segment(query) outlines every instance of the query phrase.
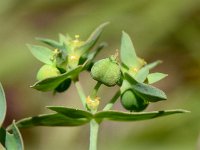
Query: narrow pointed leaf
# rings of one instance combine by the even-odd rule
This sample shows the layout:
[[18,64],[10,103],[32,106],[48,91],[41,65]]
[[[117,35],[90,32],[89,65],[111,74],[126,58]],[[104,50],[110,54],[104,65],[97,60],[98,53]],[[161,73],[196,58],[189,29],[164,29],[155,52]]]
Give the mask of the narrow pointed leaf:
[[148,69],[150,70],[154,68],[158,65],[162,63],[162,61],[161,60],[157,60],[157,61],[147,64],[146,67],[150,68]]
[[4,91],[1,82],[0,85],[0,127],[1,127],[4,121],[6,114],[6,106],[7,108],[6,104],[6,100]]
[[92,118],[93,115],[89,112],[87,111],[77,109],[69,108],[61,106],[47,106],[47,108],[56,112],[64,115],[68,117],[76,119],[79,118],[85,118],[89,119]]
[[59,42],[62,44],[66,42],[66,37],[62,34],[60,32],[59,37]]
[[181,113],[185,113],[188,112],[188,111],[180,109],[175,109],[177,110],[168,110],[160,111],[144,112],[132,113],[127,112],[113,111],[105,111],[97,112],[94,116],[95,119],[100,120],[104,119],[108,120],[117,121],[134,121],[147,120],[159,117],[175,114]]
[[12,127],[12,131],[13,133],[11,134],[7,132],[6,135],[5,146],[7,150],[24,150],[24,147],[22,138],[20,133],[18,129],[15,124],[15,122],[13,122]]
[[131,88],[131,84],[126,80],[123,80],[122,86],[120,88],[121,93],[124,93],[126,90]]
[[58,48],[58,49],[62,48],[62,46],[59,42],[49,39],[45,38],[41,38],[37,37],[36,40],[40,41],[54,48]]
[[149,73],[149,68],[146,66],[145,66],[139,70],[135,75],[134,77],[136,81],[137,80],[139,82],[144,82],[147,77]]
[[109,22],[105,22],[107,23],[104,23],[97,27],[92,33],[86,41],[84,45],[79,48],[81,56],[83,54],[84,54],[90,50],[95,44],[99,38],[105,26],[109,24]]
[[95,52],[90,53],[88,56],[88,60],[93,60],[96,56],[103,48],[107,46],[107,43],[103,43],[99,44],[99,46],[93,51]]
[[43,80],[41,80],[37,82],[32,86],[31,87],[40,91],[50,91],[55,89],[56,88],[63,82],[67,79],[70,78],[72,78],[78,74],[83,68],[83,66],[78,66],[78,67],[70,71],[55,77],[48,78]]
[[106,43],[102,43],[97,47],[95,48],[93,52],[90,53],[85,55],[85,57],[81,57],[80,61],[79,59],[79,64],[82,64],[87,61],[87,63],[84,68],[84,70],[90,69],[88,70],[90,70],[94,62],[93,61],[96,56],[103,48],[107,46],[107,44]]
[[147,80],[149,84],[151,84],[157,82],[161,80],[167,76],[169,75],[161,73],[160,73],[156,72],[158,73],[152,73],[147,76]]
[[137,56],[133,45],[131,39],[127,33],[123,32],[122,31],[121,46],[120,52],[120,56],[122,63],[124,63],[126,66],[131,67],[137,67],[139,64],[138,58]]
[[125,77],[131,85],[134,91],[141,97],[146,100],[151,102],[155,102],[163,100],[166,100],[167,98],[166,94],[161,90],[150,85],[149,85],[142,83],[137,82],[134,78],[132,78],[129,74],[125,73]]
[[58,113],[54,113],[52,114],[44,114],[33,117],[26,118],[21,120],[16,123],[19,128],[25,128],[37,126],[79,126],[85,124],[89,122],[89,120],[85,118],[82,118],[74,119]]
[[69,53],[70,49],[70,44],[69,43],[73,40],[68,33],[66,36],[62,34],[59,34],[59,41],[64,47],[66,51],[66,53]]
[[52,63],[51,58],[53,55],[53,51],[46,47],[34,45],[27,44],[29,45],[27,45],[34,57],[38,59],[40,61],[46,64],[50,64],[50,66],[53,62]]

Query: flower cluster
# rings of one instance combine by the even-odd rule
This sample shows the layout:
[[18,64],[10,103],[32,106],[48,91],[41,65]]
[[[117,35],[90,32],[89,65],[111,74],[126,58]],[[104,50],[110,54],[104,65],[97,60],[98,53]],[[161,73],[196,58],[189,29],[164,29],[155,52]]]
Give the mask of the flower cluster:
[[[81,41],[79,35],[75,35],[75,38],[72,38],[68,35],[65,36],[60,34],[59,42],[48,39],[40,38],[36,38],[50,46],[55,50],[50,50],[49,48],[40,46],[28,45],[33,55],[39,60],[46,64],[40,68],[37,74],[37,78],[38,80],[32,87],[38,90],[43,91],[49,91],[62,92],[68,89],[72,81],[76,81],[80,72],[86,69],[91,72],[91,76],[100,84],[103,84],[107,86],[113,86],[117,84],[119,86],[120,90],[121,103],[124,108],[131,111],[142,111],[148,106],[150,102],[155,102],[166,99],[166,96],[164,92],[148,84],[156,82],[167,76],[166,74],[158,73],[149,73],[151,69],[161,62],[159,61],[149,64],[148,64],[142,59],[137,56],[131,40],[127,33],[123,32],[122,36],[120,52],[120,58],[116,55],[100,60],[98,60],[95,64],[93,60],[98,52],[105,46],[105,44],[101,44],[92,51],[92,50],[105,26],[108,24],[104,23],[97,28],[90,36],[86,41]],[[93,98],[95,101],[95,95]]]

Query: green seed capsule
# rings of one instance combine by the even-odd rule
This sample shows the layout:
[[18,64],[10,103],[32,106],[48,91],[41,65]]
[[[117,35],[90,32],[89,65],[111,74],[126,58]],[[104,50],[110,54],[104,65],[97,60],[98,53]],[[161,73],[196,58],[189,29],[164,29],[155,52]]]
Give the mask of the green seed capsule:
[[37,80],[42,80],[50,77],[54,77],[60,75],[60,71],[55,67],[51,65],[43,65],[40,69],[37,74]]
[[138,96],[133,92],[133,89],[132,91],[131,89],[126,91],[122,94],[121,99],[121,104],[122,104],[124,108],[128,110],[137,112],[142,111],[148,106],[148,102],[147,102]]
[[120,80],[121,74],[120,68],[117,62],[112,58],[105,58],[107,59],[103,59],[96,62],[91,69],[91,74],[93,78],[94,79],[108,86],[112,86],[116,85],[119,80]]

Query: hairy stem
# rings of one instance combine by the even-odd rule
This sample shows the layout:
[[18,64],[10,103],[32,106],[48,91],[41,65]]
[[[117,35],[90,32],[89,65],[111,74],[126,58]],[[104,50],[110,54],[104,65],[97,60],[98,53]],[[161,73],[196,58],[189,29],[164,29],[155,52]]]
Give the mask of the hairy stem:
[[74,83],[80,98],[82,103],[85,109],[86,107],[86,97],[82,87],[79,81],[80,80],[76,80],[75,82],[74,80]]
[[93,118],[90,122],[90,141],[89,150],[97,150],[97,143],[98,135],[99,125]]
[[117,91],[115,95],[113,97],[109,102],[108,105],[107,103],[103,110],[105,111],[110,110],[113,106],[115,102],[116,102],[120,95],[120,91],[121,90]]

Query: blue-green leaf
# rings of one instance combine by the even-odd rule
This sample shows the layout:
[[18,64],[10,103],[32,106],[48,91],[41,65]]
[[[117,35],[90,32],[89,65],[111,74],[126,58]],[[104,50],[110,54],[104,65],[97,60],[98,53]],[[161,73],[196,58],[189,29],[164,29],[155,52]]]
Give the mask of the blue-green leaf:
[[127,33],[123,32],[122,33],[121,43],[120,56],[122,63],[129,67],[138,67],[139,63],[138,57],[137,56],[133,45],[131,39]]
[[151,84],[157,82],[161,80],[167,76],[169,75],[161,73],[155,72],[157,73],[152,73],[147,76],[147,80],[149,84]]
[[69,78],[73,78],[74,76],[78,76],[77,75],[83,68],[83,66],[78,66],[77,68],[73,69],[70,71],[62,74],[58,76],[49,78],[42,80],[41,80],[37,82],[32,86],[31,87],[37,90],[42,91],[51,91],[55,89],[63,82],[67,79]]
[[82,110],[70,108],[65,107],[61,106],[47,106],[47,108],[56,112],[64,115],[68,117],[76,119],[79,118],[85,118],[89,119],[92,118],[92,114],[90,112]]
[[59,37],[59,42],[62,44],[66,42],[66,37],[62,34],[60,32]]
[[79,64],[82,64],[86,62],[87,60],[87,63],[84,68],[84,70],[89,69],[90,70],[94,62],[93,61],[96,56],[103,48],[107,46],[107,44],[106,43],[102,43],[97,47],[95,48],[93,52],[89,52],[91,53],[84,55],[86,56],[81,57],[80,61],[79,59]]
[[36,40],[40,41],[54,48],[56,48],[60,49],[64,46],[63,45],[56,41],[49,39],[45,38],[41,38],[37,37]]
[[131,88],[131,87],[130,83],[126,80],[124,79],[122,83],[122,87],[121,85],[120,90],[121,94],[123,94],[126,90]]
[[103,48],[107,46],[107,43],[103,43],[99,44],[99,46],[95,48],[94,52],[92,52],[89,54],[88,55],[87,59],[92,61],[95,57]]
[[95,44],[99,38],[105,26],[109,24],[109,22],[107,22],[102,24],[96,28],[85,42],[86,43],[79,48],[80,54],[81,55],[82,55],[89,51]]
[[150,70],[157,66],[158,65],[162,63],[162,61],[161,60],[157,60],[157,61],[147,64],[146,67],[150,68],[148,69]]
[[53,55],[53,51],[46,47],[34,45],[27,44],[29,45],[27,45],[34,57],[38,59],[40,61],[46,64],[49,64],[50,65],[54,63],[52,62],[51,59]]
[[76,119],[68,117],[65,116],[65,115],[57,113],[52,113],[54,114],[44,114],[32,117],[26,118],[23,119],[18,121],[16,124],[19,128],[25,128],[37,126],[78,126],[83,125],[91,121],[85,118],[80,118]]
[[167,98],[166,94],[161,90],[152,86],[142,83],[137,82],[134,78],[132,78],[129,74],[125,73],[125,79],[128,80],[128,81],[131,85],[134,91],[141,97],[146,100],[150,102],[155,102],[163,100],[166,100]]
[[188,111],[180,109],[176,109],[174,110],[166,110],[160,111],[144,112],[139,112],[135,113],[115,111],[103,111],[97,112],[94,116],[95,119],[101,121],[103,119],[115,121],[134,121],[147,120],[159,117],[175,114],[181,113],[185,113],[188,112]]
[[149,73],[149,68],[146,66],[145,66],[139,70],[135,75],[134,77],[136,81],[137,80],[139,82],[144,82],[147,77]]
[[7,132],[6,134],[5,145],[6,149],[9,150],[24,150],[24,147],[22,138],[20,133],[18,129],[15,124],[15,122],[13,122],[12,127],[12,131],[13,133],[11,134]]
[[0,85],[0,127],[1,127],[5,118],[7,106],[6,105],[6,100],[4,91],[1,82]]

